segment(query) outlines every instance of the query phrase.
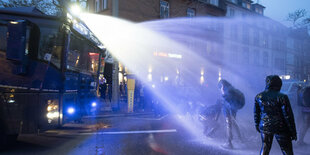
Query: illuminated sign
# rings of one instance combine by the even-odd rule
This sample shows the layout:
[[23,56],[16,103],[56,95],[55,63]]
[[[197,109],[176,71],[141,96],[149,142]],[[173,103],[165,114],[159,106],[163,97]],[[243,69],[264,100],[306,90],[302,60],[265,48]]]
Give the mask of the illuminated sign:
[[99,53],[89,53],[90,56],[99,56]]
[[170,53],[158,52],[154,52],[153,54],[154,56],[165,57],[174,58],[178,59],[182,59],[182,55],[180,54]]
[[286,80],[288,80],[292,77],[289,75],[280,75],[280,78]]

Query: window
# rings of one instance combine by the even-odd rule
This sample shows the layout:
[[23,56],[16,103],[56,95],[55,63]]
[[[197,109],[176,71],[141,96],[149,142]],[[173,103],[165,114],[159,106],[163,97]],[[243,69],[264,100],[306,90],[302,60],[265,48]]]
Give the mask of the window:
[[242,2],[242,7],[246,8],[247,6],[245,2]]
[[294,47],[294,40],[292,38],[288,38],[287,41],[287,47],[291,49],[295,48]]
[[58,37],[58,30],[56,27],[55,29],[51,28],[43,28],[42,26],[41,31],[41,32],[39,48],[38,58],[45,61],[50,62],[56,66],[58,68],[60,68],[61,52],[61,48],[60,46],[56,46],[56,41],[59,40]]
[[246,8],[251,9],[251,4],[249,3],[247,3]]
[[88,71],[92,73],[97,74],[99,63],[99,53],[88,53],[88,54],[90,58],[90,62],[88,66]]
[[274,49],[278,49],[278,40],[277,40],[273,38],[272,43],[272,48]]
[[243,55],[241,56],[243,56],[242,61],[244,64],[249,64],[249,48],[248,47],[244,47],[242,53],[243,51]]
[[7,27],[2,25],[0,25],[0,53],[1,51],[4,52],[6,51],[7,41]]
[[243,25],[243,29],[242,32],[243,30],[243,35],[242,39],[243,43],[248,44],[249,44],[249,28],[245,25]]
[[284,59],[278,58],[275,59],[275,64],[273,65],[275,65],[277,69],[284,69],[285,68],[285,64],[284,61],[285,63]]
[[81,8],[86,9],[88,9],[87,0],[71,0],[71,2],[78,2]]
[[237,4],[238,3],[237,0],[230,0],[232,3]]
[[236,42],[238,38],[238,29],[237,25],[231,25],[230,29],[231,33],[229,34],[231,34],[231,38],[235,39]]
[[217,6],[219,6],[219,0],[210,0],[210,4]]
[[269,42],[269,38],[267,33],[264,33],[263,36],[263,46],[267,48],[269,47],[268,42]]
[[109,0],[103,0],[102,2],[102,6],[103,10],[106,10],[107,8],[108,2],[107,1]]
[[197,0],[203,2],[203,3],[207,3],[212,5],[219,6],[219,0]]
[[160,18],[169,18],[169,3],[165,1],[161,0],[160,1]]
[[95,0],[95,12],[100,12],[101,11],[100,8],[100,0]]
[[259,8],[255,8],[255,12],[259,14],[263,15],[263,9]]
[[260,65],[260,54],[259,50],[254,50],[254,64],[256,65]]
[[294,55],[290,53],[287,53],[287,57],[286,58],[287,64],[292,65],[294,65]]
[[67,69],[77,71],[84,71],[96,74],[98,70],[99,57],[99,53],[96,51],[95,47],[89,44],[88,43],[88,42],[74,35],[71,35],[69,49],[67,57]]
[[258,31],[254,31],[254,43],[253,44],[257,46],[259,46],[259,32]]
[[83,48],[81,42],[78,38],[73,35],[71,35],[70,39],[69,50],[67,56],[67,69],[74,70],[78,71],[79,65],[85,68],[86,67],[82,66],[81,58],[85,58],[83,57],[81,57],[82,49]]
[[267,52],[264,52],[263,55],[263,65],[265,66],[269,66],[269,56]]
[[187,17],[194,17],[195,15],[195,10],[191,8],[188,8],[187,11]]
[[235,17],[235,10],[231,8],[229,10],[229,16],[233,17],[234,15]]
[[239,63],[238,62],[238,46],[234,45],[231,46],[230,57],[230,61],[235,64]]

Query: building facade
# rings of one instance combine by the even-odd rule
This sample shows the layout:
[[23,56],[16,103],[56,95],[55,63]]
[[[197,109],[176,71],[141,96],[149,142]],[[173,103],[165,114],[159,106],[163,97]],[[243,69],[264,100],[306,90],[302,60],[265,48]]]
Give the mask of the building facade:
[[169,18],[191,16],[224,16],[226,8],[225,9],[225,4],[223,0],[147,0],[143,1],[139,0],[88,0],[88,8],[90,12],[107,15],[110,15],[136,22],[139,22],[151,20],[165,18]]
[[[204,16],[221,17],[225,16],[226,12],[226,5],[224,0],[88,0],[87,7],[89,12],[118,17],[124,19],[135,22],[140,22],[153,20],[160,19],[182,17],[195,17]],[[119,84],[126,83],[126,68],[117,62],[115,61],[113,70],[118,70],[120,74],[114,74],[113,82]],[[119,85],[115,85],[113,90],[119,90]],[[222,35],[222,30],[215,32]],[[119,92],[112,92],[115,94],[119,94]],[[166,77],[162,77],[161,79],[166,79]],[[119,96],[115,96],[115,98],[120,98]],[[199,75],[198,80],[200,77],[200,70]],[[220,47],[219,45],[216,47]]]
[[[224,28],[225,44],[225,55],[228,61],[237,66],[239,65],[243,66],[247,65],[250,66],[248,70],[254,69],[257,70],[261,78],[269,74],[274,74],[283,75],[286,79],[290,79],[308,81],[309,79],[308,75],[310,73],[307,68],[307,60],[303,60],[309,50],[309,46],[305,40],[308,40],[309,36],[306,31],[300,32],[297,30],[293,30],[267,17],[263,16],[265,7],[250,0],[226,0],[227,11],[226,16],[238,21],[238,23],[233,22]],[[238,55],[236,60],[233,56],[233,59],[229,60],[233,55]],[[234,49],[236,51],[230,51],[230,49]]]
[[[237,70],[239,75],[245,77],[249,76],[253,81],[262,81],[266,75],[273,74],[283,75],[284,78],[309,81],[310,70],[309,47],[309,35],[299,35],[307,33],[302,32],[298,33],[294,32],[278,22],[264,16],[264,11],[265,7],[250,0],[142,0],[88,0],[85,6],[89,12],[113,16],[135,22],[140,22],[160,19],[182,17],[206,16],[219,17],[226,16],[227,18],[222,20],[219,24],[207,23],[208,28],[215,27],[214,31],[220,39],[215,43],[212,41],[206,41],[205,47],[201,48],[207,51],[200,51],[202,56],[210,58],[220,66],[218,73],[219,79],[232,69]],[[126,82],[124,78],[126,73],[126,67],[114,61],[113,70],[118,70],[120,74],[114,74],[113,79],[115,91],[113,94],[119,94],[117,91],[120,83]],[[120,97],[115,96],[115,100]]]

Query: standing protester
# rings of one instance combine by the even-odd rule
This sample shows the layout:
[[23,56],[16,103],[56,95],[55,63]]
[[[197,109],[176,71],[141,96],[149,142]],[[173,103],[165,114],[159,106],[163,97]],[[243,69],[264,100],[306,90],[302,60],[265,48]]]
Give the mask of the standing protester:
[[222,107],[223,113],[225,117],[226,122],[226,126],[227,142],[223,145],[221,145],[225,148],[233,148],[232,141],[233,137],[232,132],[232,128],[235,128],[238,135],[238,136],[242,142],[243,140],[242,135],[241,135],[239,127],[236,121],[236,117],[237,111],[243,107],[245,103],[245,99],[243,93],[239,90],[233,87],[228,81],[224,80],[220,80],[218,84],[218,88],[220,89],[222,96],[222,97],[218,102],[222,104]]
[[100,97],[105,101],[106,94],[107,84],[104,82],[99,85]]
[[309,129],[310,125],[310,86],[309,86],[305,88],[302,94],[302,104],[301,109],[302,121],[300,130],[299,135],[300,137],[297,143],[299,145],[305,145],[304,138],[308,129]]
[[280,90],[282,86],[282,81],[279,76],[275,75],[271,75],[266,77],[266,89],[255,97],[254,116],[256,130],[261,133],[262,142],[262,146],[260,154],[263,155],[268,155],[270,151],[272,144],[274,135],[279,144],[283,154],[286,155],[293,155],[292,140],[297,140],[296,129],[294,120],[294,116],[291,107],[290,102],[287,95],[280,93]]
[[108,88],[107,86],[108,90],[108,95],[109,101],[111,104],[112,100],[112,84],[108,84]]

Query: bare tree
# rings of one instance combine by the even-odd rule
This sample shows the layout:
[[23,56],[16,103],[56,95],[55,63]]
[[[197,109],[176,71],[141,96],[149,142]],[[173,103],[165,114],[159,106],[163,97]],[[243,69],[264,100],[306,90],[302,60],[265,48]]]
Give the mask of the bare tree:
[[306,27],[310,25],[310,16],[308,16],[307,11],[304,9],[297,9],[297,10],[293,12],[288,14],[287,18],[287,22],[288,21],[292,22],[294,28],[297,28]]
[[61,13],[62,8],[63,7],[61,7],[64,1],[65,0],[43,0],[45,1],[39,0],[6,0],[8,1],[3,0],[1,1],[0,2],[0,7],[35,7],[37,8],[44,13],[48,15],[58,15],[60,11]]

